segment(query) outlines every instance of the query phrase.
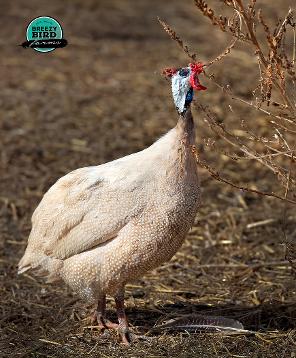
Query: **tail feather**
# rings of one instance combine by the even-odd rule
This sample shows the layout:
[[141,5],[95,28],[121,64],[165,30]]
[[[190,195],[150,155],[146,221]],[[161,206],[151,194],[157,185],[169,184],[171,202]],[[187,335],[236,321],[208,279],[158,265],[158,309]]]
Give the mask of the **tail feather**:
[[21,274],[31,269],[32,267],[30,260],[29,261],[27,253],[26,251],[24,255],[18,264],[18,274]]
[[22,274],[31,269],[32,268],[31,265],[26,265],[28,266],[19,266],[18,268],[18,272],[16,273],[21,274]]
[[48,281],[54,281],[60,277],[59,273],[61,268],[63,264],[63,261],[55,258],[50,257],[40,252],[32,252],[26,251],[23,257],[20,261],[18,265],[18,274],[22,274],[31,269],[35,271],[38,276],[48,276]]

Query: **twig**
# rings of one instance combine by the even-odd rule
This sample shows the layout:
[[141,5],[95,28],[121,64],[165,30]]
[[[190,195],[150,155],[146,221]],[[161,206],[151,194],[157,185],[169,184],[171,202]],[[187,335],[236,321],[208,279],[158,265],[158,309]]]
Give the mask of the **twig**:
[[231,42],[221,54],[214,59],[208,63],[207,63],[203,66],[208,67],[209,67],[213,64],[220,61],[221,60],[229,54],[235,45],[238,39],[236,38],[235,37],[233,41],[231,41]]
[[198,164],[209,172],[212,177],[217,180],[224,183],[229,185],[234,188],[244,191],[251,192],[256,194],[265,196],[272,197],[294,204],[296,204],[296,201],[280,196],[274,193],[264,192],[254,189],[237,185],[224,178],[221,177],[219,173],[215,171],[207,164],[201,160],[200,159],[198,155],[195,147],[193,145],[192,150],[193,154],[194,154]]
[[196,54],[191,54],[187,45],[185,45],[183,41],[171,27],[165,22],[158,17],[157,18],[159,22],[163,28],[173,40],[177,42],[177,43],[187,55],[189,58],[195,62],[197,58]]
[[231,97],[231,99],[238,101],[264,113],[275,118],[282,120],[284,120],[294,125],[296,124],[296,121],[290,119],[282,116],[276,115],[262,108],[239,97],[235,96],[232,92],[228,86],[226,89],[226,87],[217,82],[213,75],[209,75],[205,72],[204,71],[204,75],[209,79],[218,87],[225,93]]
[[[242,0],[235,0],[237,3],[241,11],[251,39],[256,49],[261,61],[265,68],[267,70],[270,64],[269,64],[264,55],[261,47],[253,30],[253,21],[250,16],[249,17],[244,7]],[[273,82],[274,84],[279,91],[284,102],[292,113],[295,113],[295,108],[294,106],[286,95],[283,87],[274,77]],[[262,14],[261,16],[259,12],[259,18],[262,24],[264,25]]]
[[[275,144],[258,134],[255,130],[251,131],[243,127],[243,133],[249,137],[241,138],[235,135],[213,117],[212,112],[198,105],[206,114],[205,120],[214,134],[218,136],[244,155],[243,159],[250,159],[255,160],[273,172],[276,176],[281,186],[285,188],[289,185],[296,189],[296,180],[287,167],[286,157],[292,159],[296,150],[290,133],[294,135],[296,122],[293,93],[287,94],[286,89],[288,83],[285,76],[289,75],[292,79],[293,86],[296,80],[294,67],[296,46],[295,24],[292,12],[290,8],[284,19],[278,22],[274,30],[269,27],[264,18],[261,11],[255,8],[255,0],[246,3],[242,0],[225,0],[224,3],[235,11],[234,17],[230,18],[216,15],[205,0],[195,0],[195,4],[205,17],[209,18],[213,25],[218,25],[222,31],[231,33],[233,40],[224,52],[211,61],[204,65],[208,67],[224,58],[230,52],[238,39],[249,42],[255,47],[259,65],[259,78],[258,85],[253,93],[253,96],[259,88],[261,96],[261,100],[256,97],[254,102],[236,96],[230,87],[222,85],[216,81],[215,77],[204,71],[204,75],[213,82],[228,96],[233,100],[258,110],[271,118],[266,118],[267,123],[272,131],[272,135],[276,135],[278,140]],[[233,187],[241,190],[272,197],[295,204],[296,201],[271,192],[264,192],[235,184],[222,177],[205,163],[199,161],[199,164],[209,171],[212,177]],[[191,60],[195,60],[197,55],[191,54],[180,37],[164,22],[159,19],[160,23],[173,40],[178,44]],[[285,36],[288,26],[292,26],[294,37],[294,43],[292,59],[285,53]],[[264,43],[257,37],[256,27],[259,23],[263,26],[268,47],[268,52],[264,54],[265,48]],[[282,97],[282,103],[275,102],[271,97],[273,85]],[[278,111],[262,107],[264,103],[268,105],[274,104]],[[230,153],[229,157],[235,160],[235,156]],[[257,152],[263,148],[263,153]],[[232,112],[233,108],[229,105]]]

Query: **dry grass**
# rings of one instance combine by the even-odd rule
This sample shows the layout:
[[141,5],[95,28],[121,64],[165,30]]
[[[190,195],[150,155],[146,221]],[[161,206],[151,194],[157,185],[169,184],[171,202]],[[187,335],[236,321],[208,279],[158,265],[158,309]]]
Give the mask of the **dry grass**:
[[[138,342],[127,349],[116,343],[116,337],[100,337],[97,331],[85,328],[91,307],[75,298],[65,287],[45,284],[29,275],[16,277],[16,265],[24,250],[30,227],[30,217],[42,195],[57,178],[74,168],[101,163],[145,147],[175,124],[176,117],[167,83],[158,74],[163,67],[186,64],[188,60],[160,29],[156,16],[164,19],[198,50],[198,57],[204,62],[222,53],[229,40],[224,32],[214,31],[203,16],[199,16],[193,3],[173,1],[168,5],[157,1],[137,2],[113,0],[99,2],[73,0],[67,7],[54,1],[43,6],[37,1],[27,2],[18,0],[2,11],[1,18],[4,34],[0,40],[3,66],[0,70],[2,85],[0,113],[1,146],[0,153],[1,178],[0,185],[0,266],[1,285],[0,290],[0,351],[3,357],[258,357],[294,357],[296,336],[295,280],[285,259],[284,236],[294,237],[296,217],[294,207],[270,197],[259,197],[249,192],[239,191],[213,180],[206,169],[201,168],[203,203],[195,225],[181,250],[171,261],[127,287],[127,313],[135,331],[143,331],[167,318],[195,312],[220,314],[238,319],[249,329],[257,331],[256,335],[231,336],[196,334],[155,334],[151,342]],[[198,125],[198,153],[222,175],[234,182],[267,192],[273,191],[279,182],[270,170],[256,161],[232,160],[233,153],[222,139],[214,134],[202,119],[206,116],[198,108],[194,114]],[[61,20],[70,46],[44,56],[6,43],[17,44],[23,42],[25,24],[43,12]],[[249,100],[256,76],[256,59],[250,51],[246,53],[236,45],[223,61],[212,65],[217,67],[217,80],[228,82],[242,99]],[[208,81],[208,91],[195,99],[202,106],[209,105],[219,121],[238,136],[240,121],[229,110],[226,95]],[[256,133],[265,133],[266,119],[259,112],[232,104],[233,111],[250,124],[256,125]],[[284,16],[283,6],[265,1],[262,6],[269,23],[275,22],[276,15]],[[109,313],[115,317],[111,300],[108,304]]]

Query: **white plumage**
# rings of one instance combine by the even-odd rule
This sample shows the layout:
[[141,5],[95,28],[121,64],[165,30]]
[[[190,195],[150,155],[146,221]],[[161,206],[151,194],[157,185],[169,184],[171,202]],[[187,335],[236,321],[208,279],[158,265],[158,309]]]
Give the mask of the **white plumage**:
[[124,342],[129,342],[128,327],[123,307],[123,292],[126,283],[144,274],[149,270],[170,259],[181,245],[194,220],[199,202],[199,189],[196,162],[192,152],[195,138],[194,125],[190,107],[180,115],[177,125],[164,136],[145,150],[102,165],[77,169],[58,180],[47,192],[32,216],[32,230],[29,237],[26,251],[19,264],[19,273],[34,269],[47,274],[50,280],[61,279],[87,300],[98,300],[98,307],[95,316],[102,328],[113,328],[116,326],[105,319],[105,301],[106,293],[115,296],[119,321],[119,331]]

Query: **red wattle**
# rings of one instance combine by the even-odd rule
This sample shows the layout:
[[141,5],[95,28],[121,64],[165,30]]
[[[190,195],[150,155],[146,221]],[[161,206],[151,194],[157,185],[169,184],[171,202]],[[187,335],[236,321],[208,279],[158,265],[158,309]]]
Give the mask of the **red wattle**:
[[204,90],[208,89],[204,86],[200,84],[198,77],[199,74],[203,72],[203,64],[199,62],[200,63],[191,63],[189,64],[191,71],[191,72],[189,80],[192,87],[194,89],[198,91],[200,90]]

